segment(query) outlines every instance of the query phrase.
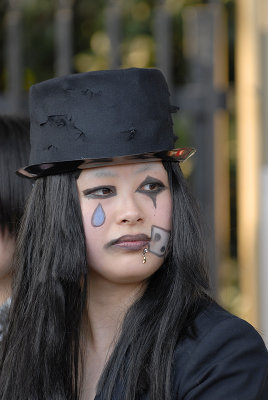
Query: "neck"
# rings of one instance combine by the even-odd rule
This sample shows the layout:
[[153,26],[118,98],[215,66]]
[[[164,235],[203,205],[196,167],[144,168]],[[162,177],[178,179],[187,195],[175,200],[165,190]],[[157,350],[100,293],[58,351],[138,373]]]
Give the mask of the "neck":
[[102,351],[111,349],[115,340],[120,332],[121,324],[128,309],[142,293],[144,289],[144,285],[140,283],[122,284],[114,283],[106,280],[92,272],[90,272],[88,293],[87,310],[85,330],[87,341],[89,340],[92,347],[97,351]]
[[5,276],[0,279],[0,305],[2,305],[11,295],[11,289],[12,277],[11,273]]

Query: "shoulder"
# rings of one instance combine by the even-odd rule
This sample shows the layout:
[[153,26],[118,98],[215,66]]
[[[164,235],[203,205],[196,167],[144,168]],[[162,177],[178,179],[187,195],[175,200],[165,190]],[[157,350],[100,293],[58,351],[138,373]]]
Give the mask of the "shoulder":
[[184,400],[217,398],[217,400],[252,400],[268,398],[268,354],[262,338],[250,324],[229,313],[214,302],[210,303],[201,309],[195,320],[196,333],[195,338],[188,338],[178,345],[175,352],[174,366],[175,392]]

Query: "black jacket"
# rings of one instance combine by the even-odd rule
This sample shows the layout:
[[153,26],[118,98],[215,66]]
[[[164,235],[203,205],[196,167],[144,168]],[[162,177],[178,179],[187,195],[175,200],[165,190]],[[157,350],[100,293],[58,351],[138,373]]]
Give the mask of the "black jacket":
[[[196,339],[187,338],[177,346],[174,356],[174,366],[172,387],[173,391],[173,400],[268,400],[268,354],[262,338],[250,324],[232,315],[213,302],[199,312],[195,320],[197,335]],[[112,400],[124,400],[124,389],[123,384],[118,384]],[[95,400],[106,400],[100,395],[96,396]],[[149,395],[144,395],[140,400],[149,400]]]

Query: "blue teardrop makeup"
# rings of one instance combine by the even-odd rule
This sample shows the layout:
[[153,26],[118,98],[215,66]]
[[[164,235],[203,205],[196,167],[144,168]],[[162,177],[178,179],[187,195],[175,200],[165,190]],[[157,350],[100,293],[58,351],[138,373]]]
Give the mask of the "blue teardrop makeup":
[[106,216],[105,215],[102,205],[99,203],[92,216],[91,221],[92,226],[97,227],[99,227],[103,225],[105,221]]

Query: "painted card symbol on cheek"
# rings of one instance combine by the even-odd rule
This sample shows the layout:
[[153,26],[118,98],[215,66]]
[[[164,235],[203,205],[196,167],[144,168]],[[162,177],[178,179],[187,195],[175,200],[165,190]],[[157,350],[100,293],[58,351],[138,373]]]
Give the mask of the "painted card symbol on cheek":
[[92,216],[91,223],[94,227],[99,227],[103,225],[105,221],[105,214],[103,209],[100,203],[99,203]]
[[148,249],[150,252],[160,257],[164,257],[170,235],[170,231],[168,231],[162,228],[156,226],[152,226],[151,231],[151,237],[152,239],[149,244]]
[[161,235],[158,233],[156,233],[154,237],[154,241],[159,241],[161,239]]

